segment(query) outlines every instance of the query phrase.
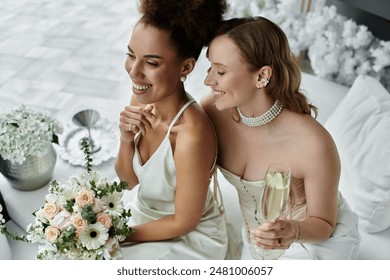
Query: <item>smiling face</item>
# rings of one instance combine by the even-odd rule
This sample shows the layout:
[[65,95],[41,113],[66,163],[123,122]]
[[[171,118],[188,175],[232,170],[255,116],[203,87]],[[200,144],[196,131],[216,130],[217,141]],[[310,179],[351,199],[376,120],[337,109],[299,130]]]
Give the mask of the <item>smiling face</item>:
[[139,22],[134,29],[128,47],[127,58],[125,64],[125,68],[129,75],[133,83],[132,90],[139,102],[145,104],[154,103],[166,97],[184,92],[184,88],[179,79],[182,74],[184,60],[179,58],[177,55],[176,49],[170,41],[170,34],[165,31],[157,29],[149,25]]
[[241,55],[239,48],[234,43],[227,35],[223,35],[215,38],[211,43],[208,50],[208,58],[211,64],[204,82],[206,86],[212,87],[215,98],[215,105],[218,110],[222,110],[240,106],[251,103],[254,96],[258,93],[256,85],[258,75],[257,72],[250,71],[249,65]]

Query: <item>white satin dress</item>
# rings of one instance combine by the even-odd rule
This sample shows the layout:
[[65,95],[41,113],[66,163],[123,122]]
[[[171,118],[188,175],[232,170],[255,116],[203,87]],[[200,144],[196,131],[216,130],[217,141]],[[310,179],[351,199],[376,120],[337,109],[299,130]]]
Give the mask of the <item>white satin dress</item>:
[[[293,243],[280,259],[293,259],[308,260],[312,259],[329,260],[342,260],[357,259],[358,255],[359,244],[361,239],[358,229],[358,217],[350,208],[339,192],[338,201],[337,225],[329,239],[320,243],[303,243]],[[249,251],[249,231],[254,228],[258,227],[261,223],[262,218],[255,219],[255,213],[259,213],[258,209],[261,209],[260,201],[264,185],[264,180],[254,181],[244,180],[237,175],[219,166],[220,171],[224,176],[236,189],[238,193],[239,201],[244,223],[242,234],[244,246],[242,250],[241,259],[253,259]],[[293,219],[300,220],[305,218],[306,214],[306,201],[303,180],[292,177],[291,181],[290,190],[288,217]]]
[[[225,216],[220,210],[214,197],[214,190],[209,188],[201,220],[196,229],[185,235],[170,240],[154,242],[134,243],[127,245],[122,245],[122,249],[123,259],[154,260],[162,259],[169,260],[210,259],[225,259],[227,253],[228,241]],[[127,207],[131,209],[132,215],[130,225],[137,225],[160,219],[166,216],[174,215],[175,211],[176,169],[169,137],[171,129],[180,116],[188,106],[196,101],[190,100],[181,109],[175,117],[170,125],[166,135],[162,142],[158,148],[148,161],[141,165],[140,155],[137,147],[139,139],[139,133],[135,139],[135,151],[133,159],[133,168],[139,180],[138,191],[133,200]]]

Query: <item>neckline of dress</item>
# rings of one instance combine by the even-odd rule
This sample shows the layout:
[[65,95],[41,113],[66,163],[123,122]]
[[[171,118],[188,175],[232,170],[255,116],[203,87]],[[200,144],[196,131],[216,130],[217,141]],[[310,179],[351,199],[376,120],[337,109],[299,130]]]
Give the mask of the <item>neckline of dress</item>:
[[238,175],[224,168],[219,165],[218,164],[218,168],[220,168],[220,169],[223,173],[227,173],[239,180],[245,182],[254,184],[252,183],[263,183],[264,181],[264,179],[256,180],[249,180],[245,179]]
[[148,159],[143,163],[142,162],[141,156],[138,147],[139,140],[140,136],[140,131],[137,136],[137,141],[135,147],[135,149],[140,167],[143,168],[159,151],[163,145],[166,140],[167,142],[167,138],[169,142],[169,149],[171,150],[170,154],[173,156],[170,143],[169,138],[170,133],[173,126],[187,107],[188,107],[193,103],[196,101],[194,99],[190,99],[190,100],[186,102],[175,116],[171,122],[168,128],[167,132],[162,141],[159,145],[158,147]]
[[[253,183],[262,183],[266,180],[263,179],[257,180],[248,180],[244,179],[238,175],[226,169],[219,165],[217,165],[220,170],[224,173],[228,173],[230,175],[243,182],[255,184]],[[301,181],[303,180],[292,176],[291,177],[291,181]]]

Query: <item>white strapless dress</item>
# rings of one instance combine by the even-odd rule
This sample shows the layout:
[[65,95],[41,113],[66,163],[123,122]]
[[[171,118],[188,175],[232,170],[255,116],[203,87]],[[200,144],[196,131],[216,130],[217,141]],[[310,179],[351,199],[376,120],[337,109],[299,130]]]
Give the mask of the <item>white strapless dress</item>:
[[[357,259],[358,255],[359,245],[361,238],[358,229],[358,217],[350,208],[345,200],[339,192],[338,203],[338,217],[336,227],[329,239],[320,243],[304,243],[303,246],[299,243],[293,243],[280,259],[309,259],[332,260],[340,260]],[[222,174],[236,189],[238,193],[239,201],[244,223],[242,234],[244,244],[241,257],[243,259],[253,259],[249,251],[249,230],[259,226],[259,222],[255,218],[255,214],[260,206],[259,202],[264,186],[264,180],[256,181],[251,181],[245,180],[223,168],[219,167]],[[294,205],[290,205],[290,209],[293,209],[290,215],[296,220],[303,219],[305,215],[306,205],[306,200],[304,196],[304,189],[303,182],[299,185],[299,179],[292,178],[291,183],[290,199]],[[257,203],[253,200],[258,198]]]

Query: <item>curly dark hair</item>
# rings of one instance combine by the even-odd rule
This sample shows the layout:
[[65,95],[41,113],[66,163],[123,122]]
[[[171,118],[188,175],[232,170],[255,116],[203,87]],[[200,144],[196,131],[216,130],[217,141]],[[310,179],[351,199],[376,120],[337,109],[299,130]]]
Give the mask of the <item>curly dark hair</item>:
[[214,36],[220,25],[228,8],[227,0],[139,0],[139,10],[142,15],[140,22],[154,27],[158,29],[171,32],[171,40],[176,45],[179,56],[183,58],[193,57],[197,60],[203,47],[208,45]]

